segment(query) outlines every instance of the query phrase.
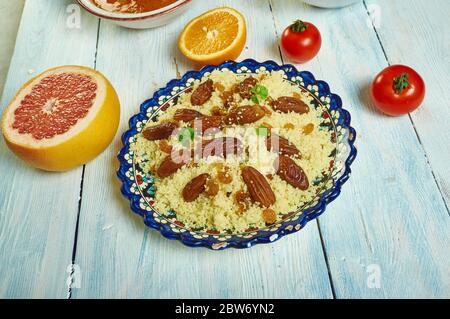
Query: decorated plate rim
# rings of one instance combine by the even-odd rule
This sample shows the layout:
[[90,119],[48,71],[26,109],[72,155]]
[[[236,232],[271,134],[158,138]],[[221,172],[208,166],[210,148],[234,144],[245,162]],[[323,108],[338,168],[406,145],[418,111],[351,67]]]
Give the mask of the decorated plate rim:
[[[130,200],[130,206],[133,212],[141,216],[148,227],[158,230],[166,238],[179,240],[184,244],[191,247],[205,247],[217,250],[233,247],[238,248],[247,248],[259,243],[269,243],[277,240],[288,234],[298,231],[310,221],[321,215],[325,210],[326,205],[338,197],[342,186],[349,178],[351,171],[350,166],[357,154],[354,144],[356,133],[354,129],[350,124],[351,118],[350,113],[342,107],[342,102],[339,96],[330,92],[329,86],[326,82],[318,80],[308,71],[298,71],[294,66],[289,64],[279,65],[271,60],[260,63],[252,59],[248,59],[241,62],[228,61],[216,66],[208,65],[197,71],[189,71],[180,79],[171,80],[166,86],[156,91],[151,99],[144,101],[140,107],[140,112],[131,117],[129,121],[129,128],[122,136],[123,147],[118,155],[120,166],[117,174],[122,183],[121,191],[124,196]],[[141,196],[130,191],[132,181],[126,175],[130,168],[134,169],[134,159],[130,162],[125,155],[129,153],[130,140],[138,133],[136,126],[138,122],[151,119],[154,114],[148,115],[149,107],[157,107],[155,114],[168,102],[186,90],[189,80],[199,79],[217,69],[228,69],[235,73],[254,73],[262,68],[268,71],[277,70],[283,70],[287,80],[299,86],[310,93],[322,107],[327,109],[328,113],[334,110],[339,113],[341,118],[340,125],[349,131],[345,140],[349,149],[348,155],[344,162],[344,166],[339,177],[332,186],[314,198],[313,202],[317,200],[317,204],[306,208],[300,214],[301,208],[291,215],[297,218],[283,220],[274,225],[265,228],[238,234],[232,234],[196,233],[171,222],[164,216],[152,210],[145,210],[140,207]],[[329,97],[330,101],[328,107],[322,103],[320,97]],[[159,103],[160,97],[170,97],[167,102]],[[298,78],[306,82],[301,84],[291,79]],[[317,87],[317,92],[311,92],[307,87]],[[176,93],[172,93],[174,88],[185,88]],[[337,123],[330,119],[336,130]]]

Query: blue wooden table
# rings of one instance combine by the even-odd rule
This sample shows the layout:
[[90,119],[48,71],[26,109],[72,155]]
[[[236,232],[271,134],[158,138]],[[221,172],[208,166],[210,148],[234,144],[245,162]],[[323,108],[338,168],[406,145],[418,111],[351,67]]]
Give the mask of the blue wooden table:
[[[97,68],[109,78],[118,91],[122,106],[120,133],[124,131],[129,117],[138,111],[139,104],[166,82],[193,68],[176,49],[176,41],[183,26],[191,19],[207,9],[225,5],[236,8],[245,15],[248,26],[247,46],[240,59],[249,58],[287,62],[280,54],[277,40],[285,26],[298,18],[314,22],[322,32],[323,46],[316,59],[299,67],[327,81],[334,92],[339,93],[352,116],[352,124],[357,130],[358,157],[352,167],[352,175],[339,197],[318,220],[311,222],[302,230],[275,243],[244,250],[231,249],[221,252],[190,248],[166,239],[145,227],[142,221],[131,212],[119,189],[116,154],[121,146],[120,134],[100,157],[85,166],[66,173],[54,174],[32,169],[20,161],[0,141],[0,297],[97,298],[133,298],[137,297],[172,298],[234,297],[241,298],[375,298],[450,297],[450,125],[450,0],[368,0],[340,10],[324,10],[308,6],[297,0],[198,1],[186,14],[173,23],[154,30],[136,31],[124,29],[98,19],[82,11],[70,1],[28,0],[25,6],[15,49],[1,103],[2,110],[23,82],[47,68],[67,64],[78,64]],[[381,69],[395,62],[410,65],[422,75],[427,85],[427,95],[423,106],[412,114],[395,118],[387,117],[376,112],[369,99],[368,84]]]

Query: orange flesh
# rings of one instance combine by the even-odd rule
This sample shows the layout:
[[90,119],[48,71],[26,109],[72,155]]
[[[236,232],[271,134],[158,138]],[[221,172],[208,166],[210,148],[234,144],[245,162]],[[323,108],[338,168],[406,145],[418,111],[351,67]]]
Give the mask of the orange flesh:
[[244,17],[238,12],[231,8],[224,7],[214,9],[203,14],[190,21],[183,30],[178,41],[178,46],[182,53],[198,67],[207,64],[212,64],[217,65],[227,60],[235,60],[240,54],[245,47],[246,37],[246,26]]
[[196,22],[190,27],[189,33],[187,38],[190,40],[185,43],[186,48],[194,54],[205,55],[220,51],[230,46],[238,34],[239,27],[237,18],[229,13],[221,11],[210,15],[207,19],[203,19]]

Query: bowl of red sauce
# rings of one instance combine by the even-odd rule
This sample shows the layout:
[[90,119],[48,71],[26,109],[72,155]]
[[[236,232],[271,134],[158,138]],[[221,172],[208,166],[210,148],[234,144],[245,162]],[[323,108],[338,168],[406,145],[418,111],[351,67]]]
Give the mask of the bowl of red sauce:
[[185,12],[193,0],[77,0],[78,3],[86,10],[92,14],[101,18],[112,22],[127,28],[140,29],[152,28],[164,25],[168,23],[175,18]]

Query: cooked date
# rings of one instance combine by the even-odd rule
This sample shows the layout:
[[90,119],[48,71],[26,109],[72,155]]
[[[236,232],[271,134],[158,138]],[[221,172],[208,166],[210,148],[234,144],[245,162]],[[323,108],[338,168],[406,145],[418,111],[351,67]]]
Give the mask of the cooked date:
[[244,181],[250,194],[250,196],[253,202],[257,202],[264,207],[268,207],[274,204],[276,200],[275,195],[266,179],[259,171],[254,168],[250,166],[245,166],[242,170],[241,174]]
[[166,122],[155,126],[145,128],[142,133],[145,138],[150,141],[160,140],[169,138],[174,130],[178,128],[178,124],[174,122]]
[[204,116],[204,117],[190,121],[189,124],[190,127],[194,128],[195,131],[199,133],[200,131],[202,134],[209,133],[214,134],[221,130],[223,126],[223,117],[221,116]]
[[159,147],[161,151],[167,154],[171,154],[173,148],[172,147],[168,141],[164,139],[159,141]]
[[232,124],[242,125],[245,124],[253,123],[259,120],[264,117],[266,113],[264,111],[261,106],[257,105],[252,105],[248,106],[242,106],[231,109],[225,117],[225,124],[231,125]]
[[179,109],[175,112],[174,116],[174,120],[178,121],[189,122],[196,119],[202,118],[204,115],[201,113],[195,110],[189,109]]
[[309,106],[304,103],[303,101],[298,98],[293,97],[283,96],[272,102],[272,107],[277,111],[284,113],[293,112],[301,114],[310,112],[309,111]]
[[301,156],[300,152],[295,145],[285,138],[282,137],[274,133],[272,133],[270,137],[268,137],[266,141],[267,149],[269,151],[270,151],[284,155],[297,157],[300,158]]
[[270,111],[267,107],[262,105],[261,108],[265,113],[265,115],[270,116],[272,115],[272,111]]
[[159,177],[164,178],[170,176],[183,166],[191,161],[191,156],[190,151],[185,150],[185,152],[181,151],[173,152],[165,157],[157,169],[156,172]]
[[256,79],[252,77],[248,77],[236,86],[236,90],[243,99],[248,99],[252,96],[251,89],[258,83],[257,79]]
[[213,86],[214,82],[210,79],[208,79],[208,80],[198,86],[193,92],[191,96],[191,104],[194,105],[200,106],[207,102],[211,97],[214,89]]
[[210,175],[206,173],[199,175],[191,180],[191,181],[187,183],[182,192],[183,199],[187,202],[191,202],[197,199],[201,193],[205,191],[207,181],[210,177]]
[[309,182],[307,177],[305,173],[302,168],[295,163],[292,159],[281,154],[275,162],[275,168],[277,173],[280,177],[282,179],[294,187],[302,190],[306,190],[309,186]]
[[234,92],[232,91],[224,91],[220,96],[220,97],[222,100],[225,108],[229,108],[234,101]]
[[201,157],[206,158],[210,156],[217,156],[225,158],[229,155],[241,155],[243,151],[243,147],[242,143],[238,138],[228,137],[221,137],[210,140],[206,140],[202,142],[201,149]]

